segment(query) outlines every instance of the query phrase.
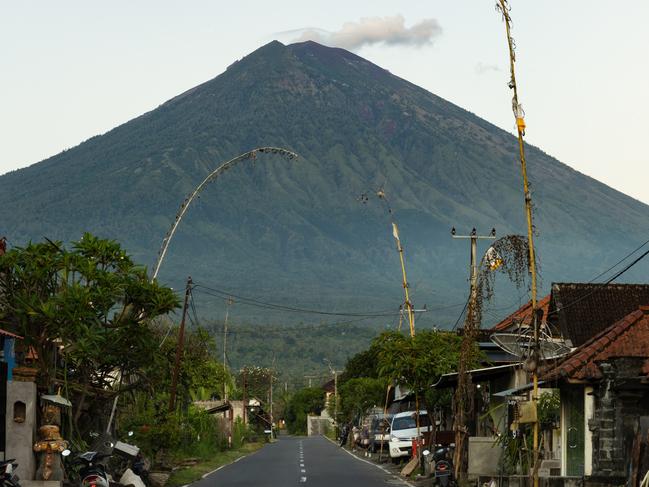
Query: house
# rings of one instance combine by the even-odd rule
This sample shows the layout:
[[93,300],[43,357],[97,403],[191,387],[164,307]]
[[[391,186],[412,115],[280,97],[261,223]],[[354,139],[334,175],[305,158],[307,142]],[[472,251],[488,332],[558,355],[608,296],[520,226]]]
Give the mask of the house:
[[[640,306],[649,305],[649,284],[553,283],[550,294],[537,302],[543,312],[541,325],[543,331],[541,396],[558,394],[561,399],[556,421],[545,424],[542,433],[543,460],[539,475],[563,477],[563,482],[588,480],[595,485],[600,475],[620,475],[626,468],[637,468],[639,475],[646,471],[648,411],[638,406],[649,399],[646,395],[645,349],[633,341],[643,341],[649,348],[649,334],[644,335]],[[511,434],[510,429],[520,407],[530,400],[531,380],[524,366],[524,353],[531,343],[532,305],[528,303],[483,333],[481,342],[486,341],[484,335],[491,334],[493,341],[500,344],[513,355],[520,355],[512,363],[493,361],[494,365],[472,370],[474,416],[470,422],[469,471],[478,476],[503,474],[495,468],[501,452],[493,448],[497,439]],[[453,387],[457,381],[457,374],[446,374],[434,387]],[[630,342],[619,334],[621,323],[634,322],[629,329]],[[489,462],[482,464],[475,458],[490,458]],[[615,401],[616,407],[612,406],[605,401]],[[577,368],[576,363],[584,365],[585,369]],[[612,399],[612,394],[617,391],[619,395]],[[602,351],[605,344],[609,352]]]
[[649,469],[649,306],[641,306],[586,341],[557,363],[549,366],[541,378],[547,383],[554,383],[561,391],[561,420],[562,442],[565,446],[561,460],[563,475],[583,476],[593,485],[619,485],[630,479],[635,486]]

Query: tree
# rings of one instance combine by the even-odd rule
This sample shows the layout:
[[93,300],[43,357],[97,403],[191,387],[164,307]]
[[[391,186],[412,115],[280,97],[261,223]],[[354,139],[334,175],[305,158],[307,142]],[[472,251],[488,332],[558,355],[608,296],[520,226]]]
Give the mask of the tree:
[[387,385],[385,379],[362,377],[349,380],[339,387],[340,403],[340,411],[345,421],[351,420],[358,415],[362,415],[370,408],[376,406],[384,406]]
[[[199,326],[185,330],[184,347],[184,352],[180,367],[177,391],[178,401],[181,405],[189,400],[206,400],[216,397],[222,398],[224,382],[229,390],[233,390],[233,379],[229,372],[214,354],[216,348],[214,339],[207,330]],[[174,366],[177,343],[178,327],[160,347],[160,358],[162,362],[154,365],[149,370],[150,378],[157,377],[156,386],[159,391],[166,393],[170,388],[172,371]]]
[[74,419],[78,421],[88,397],[99,394],[104,395],[124,377],[129,377],[131,387],[137,387],[138,382],[147,380],[140,372],[147,366],[158,345],[151,327],[146,325],[153,319],[170,312],[179,306],[179,301],[172,290],[149,281],[145,268],[136,265],[117,242],[98,238],[87,233],[79,241],[73,242],[71,250],[64,248],[62,243],[49,241],[15,248],[0,257],[0,318],[3,326],[17,331],[24,336],[24,347],[36,351],[39,383],[43,389],[50,390],[64,382],[69,383],[77,397]]
[[367,377],[372,378],[378,378],[380,374],[378,368],[378,353],[380,348],[375,340],[373,341],[368,349],[360,352],[349,358],[345,366],[345,368],[339,379],[339,384],[343,384],[349,380],[355,378]]
[[319,415],[324,408],[325,404],[325,392],[320,388],[305,388],[296,392],[289,401],[286,410],[286,420],[288,431],[293,434],[306,434],[307,430],[307,415],[312,414]]
[[[418,400],[423,400],[426,410],[432,412],[436,402],[450,396],[431,391],[431,385],[438,381],[441,375],[457,370],[460,350],[461,339],[453,333],[424,330],[417,333],[414,337],[406,336],[398,332],[393,331],[385,332],[376,338],[374,343],[378,348],[378,368],[381,376],[411,389]],[[476,349],[476,359],[478,354]]]

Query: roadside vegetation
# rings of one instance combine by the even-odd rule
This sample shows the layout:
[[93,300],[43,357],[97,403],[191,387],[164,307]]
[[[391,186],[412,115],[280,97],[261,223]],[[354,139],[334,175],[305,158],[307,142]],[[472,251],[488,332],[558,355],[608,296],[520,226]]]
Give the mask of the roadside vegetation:
[[[209,333],[197,323],[189,323],[185,332],[174,402],[170,400],[178,343],[177,317],[172,315],[180,306],[178,293],[149,279],[146,269],[136,264],[117,242],[86,234],[68,247],[59,242],[46,241],[13,248],[0,258],[0,317],[3,327],[25,337],[17,345],[17,362],[36,376],[39,392],[47,394],[59,393],[71,401],[72,407],[65,411],[61,427],[62,436],[70,441],[73,450],[80,451],[90,447],[96,434],[110,429],[117,439],[126,438],[128,430],[134,433],[129,442],[138,445],[156,468],[168,469],[188,457],[200,460],[211,460],[228,448],[228,435],[226,422],[194,406],[196,400],[221,399],[226,388],[232,397],[240,396],[236,381],[215,355],[215,344]],[[246,442],[260,435],[236,422],[232,432],[232,445],[235,450],[244,451]],[[113,421],[109,424],[114,404],[117,408]]]

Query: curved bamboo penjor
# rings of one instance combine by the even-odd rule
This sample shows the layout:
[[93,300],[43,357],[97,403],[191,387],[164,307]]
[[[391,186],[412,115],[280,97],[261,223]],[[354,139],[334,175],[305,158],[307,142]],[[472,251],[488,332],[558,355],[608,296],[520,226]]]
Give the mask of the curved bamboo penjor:
[[298,155],[286,149],[274,147],[261,147],[242,154],[224,163],[208,175],[182,203],[173,223],[166,235],[161,246],[155,266],[153,274],[151,279],[154,280],[157,276],[163,260],[166,254],[170,242],[179,224],[186,212],[189,206],[194,199],[204,188],[209,183],[215,180],[222,173],[239,163],[249,159],[256,159],[257,153],[276,154],[284,157],[290,160],[297,158]]

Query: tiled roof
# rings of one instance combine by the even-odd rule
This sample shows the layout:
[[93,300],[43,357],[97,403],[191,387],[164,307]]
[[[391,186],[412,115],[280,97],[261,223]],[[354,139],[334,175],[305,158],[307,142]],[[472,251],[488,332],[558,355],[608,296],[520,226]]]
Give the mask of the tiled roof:
[[[513,313],[505,318],[491,329],[491,331],[508,331],[519,326],[521,324],[531,325],[531,317],[532,313],[531,304],[531,300]],[[537,306],[543,310],[544,321],[548,313],[551,295],[548,295],[537,302]]]
[[542,375],[543,380],[555,380],[561,378],[580,380],[595,380],[603,378],[598,362],[617,357],[626,357],[645,358],[642,374],[649,375],[649,307],[643,306],[608,327],[573,351],[557,365],[551,368]]
[[579,347],[613,323],[617,322],[642,305],[649,305],[649,285],[633,284],[560,283],[552,283],[552,298],[546,320],[556,326],[564,338],[570,341],[573,347]]
[[20,336],[11,332],[7,331],[3,329],[0,329],[0,335],[5,336],[11,338],[20,339],[24,338]]

